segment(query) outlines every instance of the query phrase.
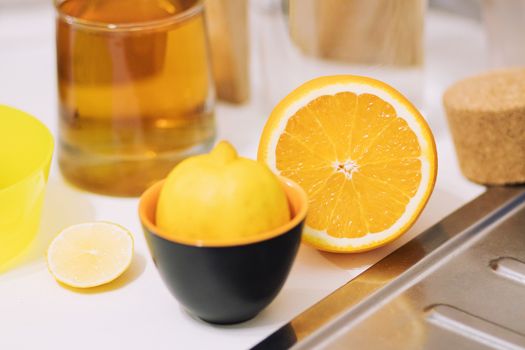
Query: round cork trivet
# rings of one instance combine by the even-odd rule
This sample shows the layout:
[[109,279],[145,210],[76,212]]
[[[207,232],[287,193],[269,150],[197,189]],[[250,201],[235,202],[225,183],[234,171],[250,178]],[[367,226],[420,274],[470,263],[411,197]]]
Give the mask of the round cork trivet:
[[462,80],[454,84],[445,92],[443,100],[449,124],[462,172],[466,177],[475,182],[490,185],[516,184],[525,182],[525,67],[496,71]]

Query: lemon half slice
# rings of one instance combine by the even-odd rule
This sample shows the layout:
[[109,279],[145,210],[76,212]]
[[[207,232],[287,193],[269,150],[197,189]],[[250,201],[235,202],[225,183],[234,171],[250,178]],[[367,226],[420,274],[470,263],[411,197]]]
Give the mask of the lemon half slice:
[[118,277],[130,266],[133,255],[133,239],[131,233],[124,228],[116,224],[105,222],[92,222],[73,225],[61,231],[48,247],[47,258],[49,270],[56,280],[69,286],[79,288],[89,288],[109,283]]

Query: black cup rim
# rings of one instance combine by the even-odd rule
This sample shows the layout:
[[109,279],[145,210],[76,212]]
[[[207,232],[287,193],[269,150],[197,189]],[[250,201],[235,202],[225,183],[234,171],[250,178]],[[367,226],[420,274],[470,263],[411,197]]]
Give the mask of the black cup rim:
[[[139,204],[139,216],[142,223],[149,233],[171,242],[188,246],[197,247],[233,247],[258,243],[272,239],[288,233],[295,227],[299,225],[305,220],[308,207],[307,195],[300,185],[289,179],[282,176],[278,176],[279,181],[285,189],[289,205],[294,215],[287,223],[276,228],[254,236],[230,241],[217,241],[195,240],[175,239],[158,228],[154,222],[149,217],[148,212],[150,212],[152,205],[156,205],[160,191],[165,181],[163,180],[157,182],[151,186],[142,194]],[[295,196],[295,202],[292,202],[293,199],[291,193]]]

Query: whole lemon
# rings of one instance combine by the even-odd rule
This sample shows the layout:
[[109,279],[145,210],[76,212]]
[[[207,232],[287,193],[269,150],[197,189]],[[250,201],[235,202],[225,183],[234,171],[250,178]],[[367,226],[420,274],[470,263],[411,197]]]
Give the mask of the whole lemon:
[[287,197],[277,178],[264,164],[239,156],[231,144],[222,140],[210,153],[189,158],[178,164],[169,174],[161,191],[157,206],[156,221],[158,227],[173,238],[207,241],[229,241],[259,234],[282,225],[291,220]]

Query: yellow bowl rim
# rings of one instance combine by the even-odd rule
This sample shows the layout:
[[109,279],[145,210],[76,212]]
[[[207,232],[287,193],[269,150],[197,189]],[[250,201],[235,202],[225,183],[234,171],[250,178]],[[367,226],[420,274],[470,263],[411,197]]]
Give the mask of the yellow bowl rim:
[[[2,110],[12,112],[17,115],[17,117],[25,118],[41,128],[44,134],[47,135],[48,142],[48,151],[41,162],[39,162],[37,166],[26,175],[9,185],[5,187],[0,187],[0,194],[5,191],[7,191],[32,178],[40,171],[46,167],[51,161],[54,150],[54,139],[52,134],[45,124],[35,117],[25,112],[15,108],[6,105],[0,104],[0,115],[2,112]],[[1,118],[0,123],[1,125]]]

